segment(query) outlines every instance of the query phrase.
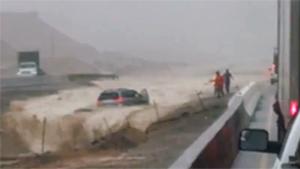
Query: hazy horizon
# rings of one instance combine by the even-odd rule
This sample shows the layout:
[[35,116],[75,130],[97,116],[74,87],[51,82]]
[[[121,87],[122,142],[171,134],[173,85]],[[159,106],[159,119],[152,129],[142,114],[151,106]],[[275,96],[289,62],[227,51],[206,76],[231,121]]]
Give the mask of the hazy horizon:
[[28,1],[5,1],[1,0],[1,12],[30,12],[35,11],[46,22],[55,28],[67,35],[82,43],[86,43],[94,47],[99,51],[114,51],[128,53],[131,55],[144,58],[158,60],[174,60],[178,61],[195,60],[219,60],[220,63],[226,60],[234,64],[239,59],[266,63],[272,60],[273,49],[276,43],[276,1],[270,1],[196,1],[126,1],[122,2],[114,1]]

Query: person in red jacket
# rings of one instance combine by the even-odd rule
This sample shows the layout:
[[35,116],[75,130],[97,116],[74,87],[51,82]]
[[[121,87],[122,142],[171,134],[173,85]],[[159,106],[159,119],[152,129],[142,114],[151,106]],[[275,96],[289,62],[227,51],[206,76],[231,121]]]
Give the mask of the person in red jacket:
[[224,87],[224,79],[222,75],[221,76],[219,71],[216,71],[216,72],[215,76],[213,80],[210,81],[213,82],[214,87],[215,91],[215,95],[219,98],[222,96],[224,96],[223,85]]

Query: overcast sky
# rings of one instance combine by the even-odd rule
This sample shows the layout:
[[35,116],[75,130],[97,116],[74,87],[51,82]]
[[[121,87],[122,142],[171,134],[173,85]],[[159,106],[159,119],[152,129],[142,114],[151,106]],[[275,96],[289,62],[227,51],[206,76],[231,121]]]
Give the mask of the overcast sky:
[[211,0],[185,1],[181,0],[175,1],[98,1],[95,0],[91,1],[74,1],[70,0],[66,1],[49,0],[33,1],[17,1],[13,0],[5,1],[1,0],[1,11],[23,12],[24,11],[37,11],[43,20],[64,33],[83,43],[88,43],[95,47],[100,51],[108,50],[125,52],[145,57],[164,58],[175,58],[181,60],[188,58],[200,58],[219,57],[240,58],[245,57],[272,58],[273,47],[276,43],[276,2],[271,0]]

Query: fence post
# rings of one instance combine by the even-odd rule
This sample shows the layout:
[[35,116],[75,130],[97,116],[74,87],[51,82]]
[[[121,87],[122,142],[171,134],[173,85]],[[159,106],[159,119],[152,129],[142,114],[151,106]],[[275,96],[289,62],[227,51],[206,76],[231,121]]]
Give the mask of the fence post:
[[197,97],[199,102],[203,109],[203,110],[207,110],[206,106],[205,106],[202,98],[201,97],[202,91],[199,92],[195,91],[196,95],[196,97]]
[[159,110],[157,104],[155,100],[154,99],[153,103],[156,115],[157,119],[157,122],[161,121],[160,120]]
[[42,155],[44,152],[45,142],[46,128],[47,119],[48,118],[44,117],[42,127],[42,135],[41,150]]
[[130,122],[131,115],[130,115],[126,117],[127,126],[130,127],[131,127]]
[[107,129],[108,129],[109,135],[112,135],[113,132],[112,131],[108,124],[108,123],[105,117],[103,117],[103,120]]

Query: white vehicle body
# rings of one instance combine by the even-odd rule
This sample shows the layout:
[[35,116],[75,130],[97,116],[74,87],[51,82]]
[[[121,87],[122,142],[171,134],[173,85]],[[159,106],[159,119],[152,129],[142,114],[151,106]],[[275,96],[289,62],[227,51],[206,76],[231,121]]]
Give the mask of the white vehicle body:
[[293,160],[290,160],[290,157],[295,157],[298,159],[300,159],[299,155],[297,158],[296,152],[299,151],[300,136],[300,132],[298,131],[300,128],[300,116],[298,111],[298,115],[295,120],[291,128],[284,144],[283,145],[281,154],[278,156],[277,156],[273,169],[284,169],[283,165],[286,164],[293,162]]
[[34,62],[24,62],[20,63],[18,72],[17,73],[18,76],[36,76],[38,73],[38,68],[36,63]]
[[[299,20],[300,16],[300,4],[298,0],[278,0],[278,15],[279,19],[278,36],[279,58],[279,84],[278,89],[279,95],[281,102],[281,106],[286,118],[289,114],[290,104],[291,100],[297,101],[299,103],[300,92],[299,85],[299,76],[300,72],[299,67],[299,54],[300,24]],[[279,169],[293,167],[289,166],[284,167],[284,164],[290,163],[295,161],[289,158],[295,157],[299,160],[300,159],[299,155],[295,152],[299,153],[300,133],[299,131],[300,127],[300,117],[299,112],[297,116],[289,130],[289,131],[282,146],[281,152],[277,158],[273,167],[275,169]]]
[[[284,113],[285,111],[285,116],[289,115],[290,109],[290,102],[293,100],[299,103],[300,91],[299,85],[300,77],[300,71],[299,67],[300,63],[300,50],[299,46],[300,34],[300,0],[278,0],[279,12],[279,59],[279,95],[281,102],[281,106]],[[299,133],[300,125],[299,111],[297,116],[289,130],[289,132],[284,143],[283,142],[281,153],[277,158],[274,165],[273,169],[278,169],[292,167],[290,166],[285,166],[283,165],[295,161],[289,158],[295,157],[299,160],[300,159],[299,154],[300,132]],[[299,164],[299,161],[296,162]]]

